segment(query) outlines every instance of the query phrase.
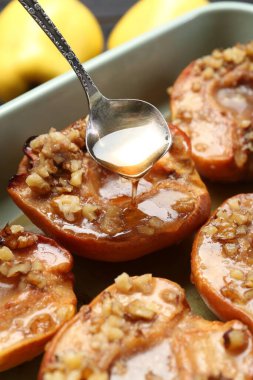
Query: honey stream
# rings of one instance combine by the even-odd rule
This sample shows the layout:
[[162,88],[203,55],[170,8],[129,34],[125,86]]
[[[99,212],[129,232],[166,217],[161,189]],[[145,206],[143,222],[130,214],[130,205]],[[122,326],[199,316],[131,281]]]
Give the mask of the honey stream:
[[136,205],[136,198],[138,185],[140,178],[142,178],[168,149],[168,140],[158,124],[151,122],[151,123],[133,128],[127,128],[102,136],[95,145],[93,151],[98,162],[103,166],[112,171],[117,173],[125,178],[131,180],[132,184],[132,205]]

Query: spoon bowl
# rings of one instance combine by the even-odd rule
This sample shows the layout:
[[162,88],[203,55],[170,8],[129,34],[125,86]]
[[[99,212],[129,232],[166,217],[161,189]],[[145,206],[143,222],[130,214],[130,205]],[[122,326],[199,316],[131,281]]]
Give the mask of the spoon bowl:
[[134,99],[120,99],[112,100],[102,97],[91,109],[88,121],[86,133],[86,146],[88,151],[97,162],[106,168],[128,178],[139,178],[145,174],[153,165],[156,161],[166,153],[170,147],[172,142],[171,134],[166,121],[158,109],[148,102]]
[[86,134],[86,146],[88,151],[97,162],[103,166],[127,178],[137,179],[144,175],[160,157],[167,152],[172,142],[171,134],[166,121],[158,109],[152,105],[144,101],[131,99],[126,99],[110,100],[103,96],[70,47],[64,38],[40,5],[37,0],[19,0],[19,1],[47,35],[70,64],[81,83],[85,91],[89,105],[90,110]]

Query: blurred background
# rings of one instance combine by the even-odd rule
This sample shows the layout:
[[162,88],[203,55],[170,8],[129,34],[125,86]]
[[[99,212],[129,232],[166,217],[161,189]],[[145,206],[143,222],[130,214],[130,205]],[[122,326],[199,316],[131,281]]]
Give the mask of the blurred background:
[[[116,47],[140,35],[172,20],[194,9],[220,0],[104,0],[38,0],[55,23],[69,43],[81,62],[85,62],[106,50]],[[69,66],[32,19],[24,10],[17,0],[0,0],[0,104],[9,101],[32,88],[53,78],[69,70]],[[243,2],[253,3],[253,0],[237,0]]]
[[[123,14],[133,5],[139,1],[137,0],[81,0],[83,4],[84,4],[94,13],[101,25],[104,33],[105,37],[109,37],[108,36],[113,27]],[[8,3],[11,1],[9,0],[0,0],[0,10]],[[238,2],[242,2],[253,3],[253,0],[237,0]],[[217,2],[222,0],[211,0],[208,2]],[[175,2],[178,0],[170,0]],[[186,1],[191,2],[191,0]],[[230,1],[226,0],[224,1]]]

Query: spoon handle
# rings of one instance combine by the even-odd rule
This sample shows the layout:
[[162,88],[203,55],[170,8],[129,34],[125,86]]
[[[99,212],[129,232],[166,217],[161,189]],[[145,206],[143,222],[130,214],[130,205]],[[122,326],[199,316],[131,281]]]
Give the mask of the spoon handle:
[[102,96],[93,81],[89,75],[85,70],[75,54],[70,47],[67,42],[52,21],[38,2],[37,0],[19,0],[19,1],[30,15],[38,24],[41,28],[43,30],[72,67],[81,83],[85,91],[90,106],[95,101]]

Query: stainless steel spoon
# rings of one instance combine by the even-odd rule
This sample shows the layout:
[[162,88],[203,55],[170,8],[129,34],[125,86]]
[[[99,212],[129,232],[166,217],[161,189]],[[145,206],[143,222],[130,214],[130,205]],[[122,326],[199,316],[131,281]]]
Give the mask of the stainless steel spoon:
[[47,35],[70,64],[80,81],[85,91],[89,105],[89,115],[86,133],[86,146],[88,151],[95,160],[103,166],[125,177],[138,179],[142,176],[152,167],[155,162],[167,152],[172,142],[171,134],[166,121],[158,109],[149,103],[140,100],[128,99],[124,99],[110,100],[103,96],[72,50],[54,24],[36,0],[19,0],[19,1]]

